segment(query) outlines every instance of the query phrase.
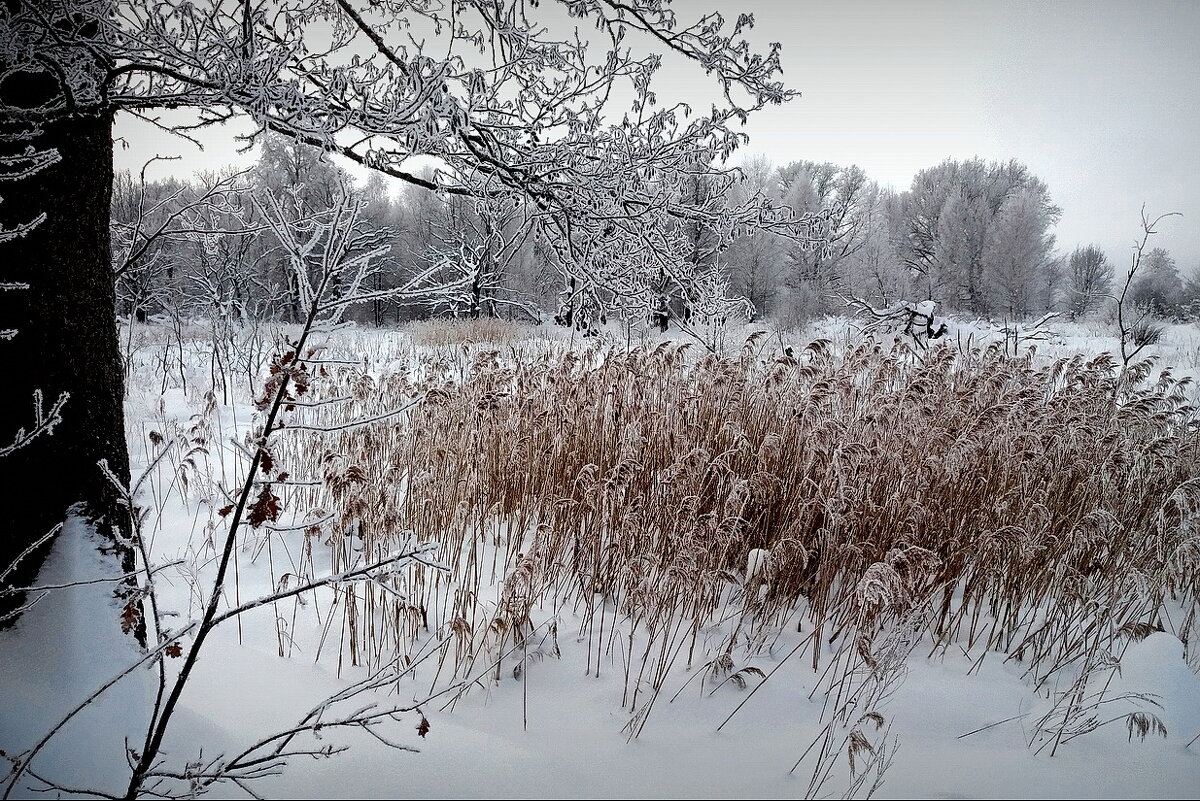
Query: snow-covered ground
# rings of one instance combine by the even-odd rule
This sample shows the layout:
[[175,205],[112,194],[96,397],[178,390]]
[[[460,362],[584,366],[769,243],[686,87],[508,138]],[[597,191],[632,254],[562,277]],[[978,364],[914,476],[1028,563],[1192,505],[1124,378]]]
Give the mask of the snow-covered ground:
[[[529,614],[534,630],[523,646],[481,658],[468,683],[445,681],[433,637],[398,681],[354,698],[343,712],[367,706],[414,708],[378,730],[391,746],[362,730],[329,729],[292,743],[300,751],[349,747],[328,759],[302,754],[247,787],[264,798],[840,797],[852,777],[843,737],[858,726],[875,754],[893,749],[875,798],[1195,798],[1200,790],[1200,678],[1185,661],[1184,645],[1169,629],[1126,640],[1117,667],[1104,672],[1108,699],[1095,709],[1097,729],[1060,744],[1036,727],[1065,690],[1062,681],[1035,692],[1024,666],[996,652],[934,649],[923,639],[881,688],[864,679],[860,685],[886,728],[851,720],[839,732],[827,782],[814,781],[814,744],[828,719],[825,668],[841,657],[827,645],[814,673],[807,624],[799,616],[779,623],[772,643],[757,653],[739,652],[728,670],[706,672],[700,657],[689,671],[677,659],[647,711],[622,702],[630,654],[621,646],[625,629],[603,641],[599,659],[582,609],[542,605]],[[307,712],[368,674],[352,666],[325,588],[304,605],[267,605],[220,626],[206,644],[166,739],[161,759],[175,769],[235,752],[294,723]],[[138,499],[151,511],[145,533],[159,573],[159,604],[171,629],[197,614],[214,555],[209,537],[221,535],[220,499],[206,480],[232,485],[241,453],[227,442],[243,439],[253,420],[253,407],[208,396],[203,370],[197,366],[186,392],[175,382],[160,395],[159,377],[135,374],[127,408],[135,476],[151,458],[150,432],[193,429],[190,441],[208,443],[184,465],[181,453],[161,463]],[[0,634],[0,750],[20,757],[89,695],[142,656],[121,625],[109,585],[100,583],[51,590],[11,629]],[[13,797],[45,797],[35,774],[77,796],[86,790],[122,795],[128,778],[127,749],[139,750],[157,681],[151,667],[131,671],[49,740],[13,792]],[[230,605],[279,590],[281,578],[303,559],[281,536],[268,549],[260,539],[237,550],[236,580],[227,593]],[[73,520],[55,543],[38,585],[60,585],[115,575],[119,570],[96,552],[87,528]],[[1194,373],[1200,360],[1200,332],[1178,325],[1154,351],[1180,373]],[[1064,334],[1039,344],[1039,354],[1095,353],[1114,344],[1081,328]],[[1167,734],[1131,735],[1128,714],[1141,709],[1152,712]],[[243,788],[228,783],[212,789],[216,796],[247,797]],[[833,324],[809,334],[845,338],[845,331]],[[850,687],[863,675],[847,674]]]

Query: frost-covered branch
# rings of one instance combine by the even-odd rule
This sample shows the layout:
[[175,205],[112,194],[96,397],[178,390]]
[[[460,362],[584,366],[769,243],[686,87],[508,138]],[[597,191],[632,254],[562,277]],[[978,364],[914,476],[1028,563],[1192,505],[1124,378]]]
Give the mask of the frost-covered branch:
[[936,315],[937,303],[931,300],[916,302],[901,300],[885,308],[878,308],[866,301],[852,296],[843,296],[845,304],[867,320],[862,329],[865,333],[877,331],[903,334],[912,338],[920,347],[927,347],[928,340],[942,338],[950,329],[946,320]]
[[324,732],[351,729],[366,732],[389,748],[406,751],[418,750],[383,735],[379,730],[383,724],[402,724],[410,713],[416,712],[420,722],[412,728],[419,732],[428,731],[428,723],[419,704],[382,707],[372,702],[335,716],[331,711],[366,693],[393,685],[398,677],[389,665],[328,697],[312,708],[291,727],[275,732],[255,742],[233,756],[220,755],[207,759],[202,756],[179,769],[157,767],[147,775],[146,794],[167,798],[176,796],[168,782],[184,782],[188,793],[204,792],[224,782],[231,783],[254,796],[248,782],[281,773],[291,757],[328,758],[347,750],[346,746],[328,745],[307,747],[293,744],[299,736],[308,735],[320,738]]
[[329,207],[299,219],[292,219],[279,200],[271,193],[255,194],[254,201],[268,227],[280,244],[296,281],[300,308],[322,326],[337,325],[346,308],[385,297],[402,303],[435,303],[436,299],[462,289],[469,278],[465,276],[440,277],[435,266],[409,277],[402,285],[379,290],[367,290],[371,279],[381,269],[379,263],[390,254],[389,230],[373,226],[363,217],[361,201],[342,188]]
[[214,617],[211,624],[213,626],[257,608],[310,592],[318,588],[336,585],[366,577],[373,577],[381,573],[386,573],[385,568],[393,568],[412,561],[437,569],[446,569],[441,564],[426,558],[427,554],[433,553],[436,549],[436,543],[417,544],[414,540],[408,547],[399,550],[383,558],[359,567],[316,579],[288,589],[244,603]]
[[[0,181],[22,181],[61,161],[61,154],[56,148],[36,149],[29,145],[22,153],[0,156]],[[0,244],[26,236],[48,218],[43,210],[27,222],[16,224],[9,228],[0,227]],[[3,288],[10,289],[15,287],[10,284]],[[12,338],[10,334],[2,338]]]
[[518,205],[496,204],[482,199],[469,205],[459,199],[450,199],[446,216],[435,225],[433,233],[436,240],[425,257],[434,271],[456,283],[455,287],[433,298],[429,304],[432,309],[448,312],[456,317],[477,318],[484,315],[495,316],[499,307],[516,309],[536,321],[541,319],[537,306],[512,290],[506,280],[514,265],[532,242],[536,226],[529,215]]
[[10,445],[0,446],[0,459],[29,444],[41,434],[52,435],[55,427],[62,421],[61,413],[70,396],[67,392],[61,393],[49,409],[45,409],[43,395],[40,389],[35,389],[33,393],[34,421],[33,427],[29,429],[24,428],[18,429]]
[[[260,429],[248,439],[243,453],[249,462],[240,489],[220,515],[228,521],[223,541],[218,547],[216,569],[201,618],[195,624],[195,634],[190,644],[176,649],[183,662],[175,679],[163,681],[146,732],[145,744],[133,759],[126,798],[157,792],[155,781],[164,774],[160,759],[161,745],[209,634],[221,623],[263,606],[329,586],[392,570],[414,560],[437,567],[423,557],[433,546],[414,543],[368,564],[311,581],[222,611],[221,604],[234,550],[246,525],[255,528],[278,519],[281,505],[270,484],[259,484],[259,473],[269,476],[277,472],[270,442],[283,426],[282,415],[299,396],[307,392],[310,379],[305,361],[320,351],[308,343],[322,325],[336,325],[342,306],[337,303],[359,297],[362,282],[382,250],[373,242],[376,232],[359,225],[359,203],[342,193],[331,208],[319,214],[292,220],[272,195],[255,201],[290,260],[300,282],[305,313],[303,327],[288,351],[275,357],[258,407],[264,414]],[[214,774],[216,768],[191,765],[178,775],[187,775],[200,770],[213,780],[222,774],[241,786],[241,782],[261,774],[256,767],[240,774],[227,766]]]
[[[637,298],[642,309],[669,283],[688,303],[704,305],[716,287],[695,272],[685,225],[700,222],[722,243],[747,230],[772,230],[808,247],[828,248],[833,212],[797,215],[759,195],[730,206],[725,190],[741,177],[727,162],[748,137],[737,128],[753,113],[798,95],[782,83],[779,45],[758,53],[746,38],[754,15],[703,14],[689,20],[660,0],[560,0],[566,21],[523,0],[419,2],[408,0],[198,0],[186,4],[158,0],[126,0],[113,6],[91,0],[64,14],[71,22],[53,33],[61,45],[46,54],[66,76],[62,104],[38,110],[39,118],[51,118],[94,103],[142,114],[162,108],[190,110],[197,121],[170,126],[177,130],[219,124],[244,113],[255,126],[245,145],[272,131],[428,190],[521,209],[527,226],[555,256],[565,275],[594,285],[602,297]],[[665,49],[719,91],[706,111],[659,99],[655,84],[664,60],[654,49]],[[46,35],[42,16],[21,10],[8,28],[14,52],[34,60],[35,45]],[[70,54],[82,48],[99,55],[103,70],[84,70]],[[410,165],[417,156],[439,165],[432,177],[418,174]],[[698,195],[688,189],[700,177],[713,189]]]
[[[141,658],[110,678],[74,707],[39,740],[32,748],[18,756],[4,786],[3,800],[10,798],[22,776],[27,770],[32,761],[64,726],[97,699],[131,673],[154,660],[160,660],[170,644],[169,640],[149,650]],[[194,630],[198,624],[193,622],[172,633],[176,637],[184,636]]]
[[0,572],[0,595],[26,591],[43,589],[39,587],[18,589],[4,586],[4,582],[20,562],[43,545],[50,541],[62,528],[63,524],[59,523],[24,549],[16,557],[13,561]]
[[[129,270],[137,269],[157,245],[168,241],[200,241],[206,237],[259,230],[241,219],[242,211],[236,199],[246,188],[242,180],[250,170],[234,172],[218,178],[194,193],[188,185],[182,185],[155,201],[147,200],[146,170],[154,161],[174,159],[157,155],[143,165],[136,193],[136,201],[129,203],[128,219],[115,218],[113,222],[113,278],[119,281]],[[237,226],[230,225],[231,218],[240,220]],[[133,187],[126,187],[126,191],[132,193]]]

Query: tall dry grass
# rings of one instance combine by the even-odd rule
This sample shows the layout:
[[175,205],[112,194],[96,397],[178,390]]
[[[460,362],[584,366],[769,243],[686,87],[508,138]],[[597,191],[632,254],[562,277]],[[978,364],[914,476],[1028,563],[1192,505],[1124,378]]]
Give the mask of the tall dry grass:
[[[734,658],[770,647],[787,627],[800,626],[815,670],[831,646],[841,655],[852,642],[872,665],[872,639],[898,621],[920,621],[917,636],[936,655],[953,645],[981,660],[991,655],[1018,660],[1039,685],[1113,647],[1130,627],[1162,625],[1166,607],[1184,610],[1169,622],[1185,642],[1195,637],[1200,539],[1200,431],[1183,382],[1164,372],[1153,381],[1148,363],[1121,372],[1111,357],[1070,357],[1041,367],[993,348],[963,354],[943,348],[916,362],[907,353],[865,344],[840,355],[818,340],[797,355],[763,355],[755,336],[737,357],[719,358],[669,344],[628,350],[605,346],[572,352],[471,349],[412,357],[407,368],[373,375],[356,366],[330,364],[313,386],[315,398],[353,398],[353,402],[300,407],[295,420],[332,430],[287,441],[276,455],[293,475],[320,480],[287,488],[286,503],[302,517],[308,568],[344,570],[363,557],[389,551],[407,529],[439,543],[448,574],[418,567],[407,578],[345,587],[326,623],[351,661],[373,664],[437,657],[437,683],[499,673],[506,654],[557,653],[557,624],[576,620],[588,645],[587,672],[623,671],[626,705],[646,715],[673,664],[691,664],[719,682],[737,673]],[[368,426],[336,427],[420,399],[408,413]]]
[[481,317],[473,319],[434,319],[409,323],[403,328],[416,346],[446,346],[473,343],[508,344],[538,338],[538,329],[526,324],[522,324],[499,318]]

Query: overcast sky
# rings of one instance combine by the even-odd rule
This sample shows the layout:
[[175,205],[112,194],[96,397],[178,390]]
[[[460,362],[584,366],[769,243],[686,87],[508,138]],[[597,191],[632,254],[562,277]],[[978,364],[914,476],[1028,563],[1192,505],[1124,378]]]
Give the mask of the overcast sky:
[[[786,83],[802,92],[802,98],[751,118],[746,156],[763,154],[779,165],[801,159],[859,165],[879,183],[906,190],[916,172],[950,158],[1018,159],[1044,180],[1064,214],[1057,230],[1060,250],[1091,242],[1102,246],[1119,267],[1127,264],[1139,231],[1142,204],[1151,215],[1178,211],[1184,216],[1162,221],[1151,245],[1168,248],[1184,272],[1200,267],[1200,2],[1153,2],[1138,0],[1028,2],[1015,0],[850,1],[748,0],[734,4],[712,0],[675,0],[680,18],[717,7],[732,18],[739,11],[755,12],[754,40],[782,42]],[[146,154],[174,152],[185,156],[180,167],[209,167],[232,160],[233,150],[218,134],[203,157],[184,143],[149,136],[144,127],[118,126],[129,147],[118,152],[118,167],[138,168]],[[694,101],[703,88],[701,75],[665,71],[658,93],[665,100],[674,92]]]
[[749,149],[781,162],[799,158],[858,164],[875,180],[902,190],[910,186],[914,173],[950,157],[1021,161],[1046,182],[1063,215],[1057,230],[1061,249],[1092,242],[1103,246],[1117,265],[1126,265],[1139,230],[1142,203],[1152,216],[1175,210],[1185,216],[1163,221],[1151,243],[1171,250],[1182,270],[1200,266],[1200,2],[1063,2],[968,1],[890,2],[796,2],[761,0],[756,4],[756,32],[776,37],[784,46],[785,78],[804,93],[801,99],[751,120]]

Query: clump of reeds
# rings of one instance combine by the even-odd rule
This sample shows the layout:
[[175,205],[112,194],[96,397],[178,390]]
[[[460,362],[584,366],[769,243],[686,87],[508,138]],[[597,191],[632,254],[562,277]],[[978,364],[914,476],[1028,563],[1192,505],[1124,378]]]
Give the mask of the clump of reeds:
[[419,346],[447,346],[484,343],[497,344],[508,344],[536,337],[536,328],[496,317],[480,317],[459,319],[434,319],[409,323],[404,330],[411,336],[413,343]]
[[[739,648],[752,655],[797,623],[809,629],[814,670],[827,646],[865,636],[860,587],[876,588],[880,613],[906,619],[920,595],[922,630],[936,652],[953,644],[980,658],[992,652],[1021,660],[1037,683],[1080,660],[1131,622],[1153,623],[1169,598],[1194,622],[1200,545],[1200,434],[1182,382],[1142,365],[1120,371],[1109,356],[1068,358],[1043,366],[992,348],[962,353],[943,347],[922,359],[867,344],[839,355],[820,340],[798,354],[762,355],[754,338],[737,358],[700,355],[670,343],[628,350],[600,346],[564,353],[468,348],[419,356],[392,373],[332,363],[312,389],[316,398],[353,398],[353,402],[307,406],[296,413],[308,425],[326,429],[315,448],[310,433],[280,458],[298,475],[318,476],[320,484],[292,488],[288,503],[323,523],[307,527],[306,543],[326,546],[332,571],[388,550],[403,530],[439,543],[449,576],[419,567],[402,584],[357,585],[338,599],[351,658],[376,664],[440,648],[439,676],[469,678],[491,671],[543,626],[573,614],[588,645],[586,671],[621,670],[629,708],[648,712],[671,665],[708,663]],[[414,402],[411,410],[369,426],[338,426]],[[719,643],[709,633],[718,621],[726,624]]]

